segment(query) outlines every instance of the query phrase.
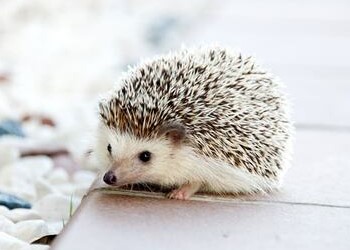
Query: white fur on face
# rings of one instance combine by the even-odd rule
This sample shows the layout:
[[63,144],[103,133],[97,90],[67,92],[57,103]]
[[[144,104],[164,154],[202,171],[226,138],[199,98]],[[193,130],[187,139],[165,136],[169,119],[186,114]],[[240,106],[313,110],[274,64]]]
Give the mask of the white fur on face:
[[[177,146],[173,145],[171,141],[165,138],[153,139],[139,139],[130,134],[122,134],[116,131],[101,125],[99,129],[98,138],[95,151],[99,161],[101,170],[105,172],[110,170],[115,171],[118,181],[122,184],[129,184],[139,182],[150,182],[163,185],[172,185],[177,184],[182,181],[185,182],[185,178],[182,173],[181,168],[184,161],[181,156],[186,154],[182,152],[186,147]],[[139,160],[139,154],[145,151],[149,151],[151,155],[150,161],[145,163]],[[112,150],[111,154],[108,152],[107,147],[110,143]]]

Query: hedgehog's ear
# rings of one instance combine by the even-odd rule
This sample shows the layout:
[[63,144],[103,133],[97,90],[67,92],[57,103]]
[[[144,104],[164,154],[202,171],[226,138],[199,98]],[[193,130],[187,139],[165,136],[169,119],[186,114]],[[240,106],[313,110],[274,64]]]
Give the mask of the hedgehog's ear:
[[175,144],[177,144],[181,143],[184,139],[186,135],[186,132],[185,127],[179,124],[165,124],[167,125],[163,125],[159,131],[159,135],[162,136],[164,136],[170,140]]

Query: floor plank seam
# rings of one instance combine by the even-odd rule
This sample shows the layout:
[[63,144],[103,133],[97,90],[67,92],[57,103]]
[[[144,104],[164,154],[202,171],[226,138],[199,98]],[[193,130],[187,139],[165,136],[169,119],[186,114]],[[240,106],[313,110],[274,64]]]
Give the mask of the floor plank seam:
[[[233,199],[222,197],[213,197],[201,195],[194,195],[189,201],[197,201],[218,203],[219,202],[224,203],[228,203],[240,205],[252,205],[277,204],[288,205],[305,206],[326,207],[331,208],[350,209],[350,206],[344,205],[324,204],[320,203],[306,202],[299,202],[279,201],[257,200],[249,201],[245,200]],[[85,196],[87,196],[91,193],[97,193],[99,192],[107,194],[111,194],[127,196],[148,198],[165,199],[165,195],[163,193],[155,192],[133,191],[121,190],[105,188],[96,188],[98,189],[93,189]]]
[[350,132],[350,126],[333,125],[315,124],[308,124],[299,123],[295,124],[296,129],[300,131],[310,131],[310,130],[314,131],[318,131],[335,132]]

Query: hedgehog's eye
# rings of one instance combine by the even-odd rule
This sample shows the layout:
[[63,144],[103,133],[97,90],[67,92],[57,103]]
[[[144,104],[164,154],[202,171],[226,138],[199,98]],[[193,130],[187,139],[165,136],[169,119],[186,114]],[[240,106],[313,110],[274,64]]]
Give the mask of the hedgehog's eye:
[[138,157],[139,157],[139,159],[143,162],[148,162],[151,158],[151,153],[148,151],[144,151],[140,153]]
[[110,144],[108,144],[107,149],[110,154],[112,153],[112,148]]

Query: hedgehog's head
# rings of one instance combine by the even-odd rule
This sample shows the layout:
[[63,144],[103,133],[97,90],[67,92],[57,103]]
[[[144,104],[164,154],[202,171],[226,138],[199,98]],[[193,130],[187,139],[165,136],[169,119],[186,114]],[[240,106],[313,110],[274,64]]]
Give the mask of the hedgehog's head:
[[99,127],[98,141],[96,151],[103,175],[103,181],[109,185],[120,186],[136,183],[145,183],[145,182],[163,185],[175,185],[186,181],[185,171],[182,170],[189,160],[187,152],[190,148],[185,145],[186,132],[184,126],[177,124],[167,124],[159,127],[151,138],[142,138],[135,136],[133,133],[123,132],[102,122]]

